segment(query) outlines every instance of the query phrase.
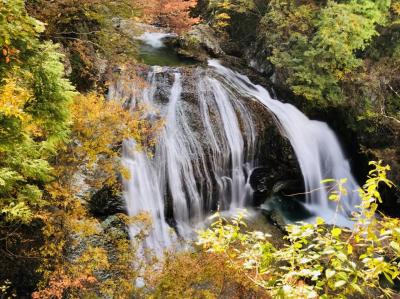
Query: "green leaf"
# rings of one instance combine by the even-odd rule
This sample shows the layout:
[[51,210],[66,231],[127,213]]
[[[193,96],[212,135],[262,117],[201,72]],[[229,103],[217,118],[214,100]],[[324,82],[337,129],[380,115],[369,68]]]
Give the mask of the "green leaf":
[[333,228],[331,231],[332,236],[336,238],[340,236],[342,232],[343,231],[339,228]]
[[334,288],[336,288],[336,289],[341,287],[345,285],[347,282],[343,280],[340,280],[336,282],[335,281]]
[[394,282],[388,273],[384,272],[383,273],[385,277],[389,282],[391,285],[394,285]]
[[317,225],[321,225],[325,223],[325,220],[323,218],[319,217],[316,218],[316,223]]
[[332,269],[327,269],[325,273],[327,279],[329,279],[333,277],[335,275],[336,271]]
[[399,243],[398,243],[394,241],[392,241],[391,243],[390,241],[390,246],[398,252],[400,252],[400,247]]
[[336,180],[334,179],[325,179],[321,181],[321,184],[323,184],[331,182],[336,182]]

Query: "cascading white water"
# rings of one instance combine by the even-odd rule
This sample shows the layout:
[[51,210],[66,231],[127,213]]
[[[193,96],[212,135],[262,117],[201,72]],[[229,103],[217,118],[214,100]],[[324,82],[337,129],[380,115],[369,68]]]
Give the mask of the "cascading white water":
[[[249,170],[253,165],[256,136],[255,124],[250,111],[244,101],[258,101],[276,116],[279,125],[294,149],[302,172],[307,193],[307,207],[316,215],[324,216],[328,222],[334,213],[335,207],[327,199],[327,190],[321,187],[321,180],[328,178],[348,178],[348,190],[355,190],[359,188],[351,174],[349,165],[343,154],[336,136],[325,123],[311,120],[293,106],[274,100],[264,88],[253,84],[248,78],[221,65],[215,60],[211,60],[209,69],[205,70],[200,68],[193,74],[191,80],[196,85],[189,86],[181,69],[154,67],[148,74],[147,79],[148,87],[143,90],[140,96],[124,92],[118,84],[110,88],[110,97],[124,99],[133,106],[142,103],[154,107],[165,121],[165,125],[160,135],[152,158],[143,153],[131,149],[132,143],[126,143],[123,160],[131,173],[131,179],[125,182],[125,196],[130,216],[144,211],[149,213],[153,220],[154,229],[148,238],[146,246],[161,254],[163,248],[169,247],[176,239],[166,221],[173,225],[178,236],[187,239],[193,235],[193,229],[202,224],[206,215],[218,206],[225,211],[247,206],[251,197],[251,189],[249,185]],[[345,208],[349,213],[358,202],[358,194],[351,192],[342,200]],[[343,224],[349,224],[344,214],[339,221]],[[191,102],[187,93],[191,93],[195,100]],[[132,236],[137,231],[132,227]]]
[[141,35],[142,36],[137,37],[137,39],[142,41],[147,44],[155,48],[160,48],[165,46],[163,40],[164,39],[168,37],[173,37],[177,35],[169,33],[161,32],[146,32]]
[[[240,92],[246,94],[265,105],[277,118],[281,127],[289,140],[295,152],[303,175],[306,193],[308,208],[317,215],[325,217],[327,221],[333,221],[336,204],[328,200],[328,192],[327,188],[321,188],[321,182],[325,179],[336,179],[347,178],[346,188],[348,189],[348,193],[342,200],[341,205],[348,214],[353,211],[355,206],[359,204],[358,185],[351,173],[350,166],[343,153],[337,138],[334,133],[325,123],[308,119],[302,112],[292,105],[283,103],[272,98],[266,89],[258,85],[254,85],[247,77],[233,71],[223,66],[216,60],[210,60],[209,65],[215,69],[221,76],[220,79],[230,86],[235,88]],[[349,224],[349,221],[342,215],[341,219],[335,219],[345,225]]]
[[[164,195],[160,192],[161,188],[158,184],[160,182],[154,179],[157,175],[154,168],[147,155],[143,152],[135,149],[135,142],[131,140],[124,142],[123,149],[123,164],[129,172],[130,179],[124,181],[124,197],[127,199],[141,199],[139,200],[126,200],[128,213],[133,216],[143,212],[147,212],[151,218],[153,227],[148,237],[145,241],[145,247],[154,249],[157,254],[162,253],[163,249],[171,246],[173,242],[173,235],[169,226],[165,221],[164,208]],[[140,227],[133,225],[130,228],[130,235],[135,236],[139,231]]]
[[[133,174],[129,180],[125,182],[125,195],[130,216],[143,210],[151,215],[154,223],[154,229],[146,245],[161,254],[160,248],[171,246],[171,235],[165,233],[166,224],[164,211],[167,200],[172,206],[173,222],[179,236],[185,239],[190,238],[194,233],[193,229],[204,221],[205,215],[213,206],[212,202],[215,191],[221,196],[219,203],[222,208],[226,209],[244,206],[250,194],[250,187],[248,181],[247,168],[251,167],[251,157],[255,139],[254,125],[250,114],[236,98],[215,79],[199,73],[196,91],[199,100],[197,107],[192,108],[202,122],[196,128],[192,125],[187,104],[182,102],[182,74],[167,68],[162,71],[157,66],[147,76],[148,87],[142,92],[141,98],[134,94],[129,97],[117,84],[110,88],[110,97],[121,98],[133,106],[140,102],[153,107],[159,111],[166,124],[158,139],[153,159],[136,151],[130,152],[125,150],[123,158],[124,163]],[[169,93],[167,103],[159,101],[157,93],[161,89]],[[173,74],[172,86],[169,81]],[[243,131],[248,136],[242,136]],[[245,151],[245,141],[248,147]],[[204,134],[203,139],[199,134]],[[136,233],[134,228],[132,234]],[[144,175],[140,176],[141,171]]]
[[[201,91],[206,86],[210,86],[220,117],[220,126],[225,134],[223,135],[226,140],[220,143],[226,147],[221,150],[215,139],[209,119],[209,117],[206,112],[208,108],[203,106],[208,104],[207,98],[201,96],[202,114],[206,123],[207,132],[212,142],[212,148],[219,158],[222,158],[222,163],[213,163],[222,170],[231,169],[231,175],[227,177],[221,175],[217,177],[221,192],[220,193],[221,198],[225,198],[223,204],[232,209],[243,207],[249,190],[246,186],[246,178],[243,170],[244,164],[244,141],[235,110],[228,92],[216,79],[207,77],[200,80]],[[222,173],[217,168],[214,173]],[[229,198],[226,198],[227,190],[231,190],[228,194]],[[230,152],[230,156],[225,154]],[[224,161],[224,152],[226,160]]]
[[199,171],[200,167],[191,161],[191,155],[201,154],[201,148],[198,144],[198,141],[191,136],[191,132],[182,114],[180,120],[183,122],[179,123],[178,117],[181,113],[178,105],[181,95],[182,90],[181,75],[176,73],[174,77],[174,82],[171,91],[170,100],[165,118],[166,124],[164,132],[159,140],[162,145],[160,153],[161,157],[160,161],[166,161],[166,176],[164,179],[168,185],[173,207],[174,219],[176,221],[179,233],[183,235],[187,235],[187,225],[191,222],[196,222],[202,219],[203,210],[203,206],[201,194],[197,188],[195,170]]

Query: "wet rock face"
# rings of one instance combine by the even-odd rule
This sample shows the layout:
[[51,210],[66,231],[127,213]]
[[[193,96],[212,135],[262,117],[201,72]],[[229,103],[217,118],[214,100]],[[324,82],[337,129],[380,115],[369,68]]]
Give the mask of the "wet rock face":
[[226,37],[220,36],[209,26],[205,24],[200,24],[195,26],[186,34],[179,38],[171,38],[165,42],[170,46],[175,47],[177,51],[180,55],[194,59],[201,62],[206,62],[211,58],[216,58],[228,61],[230,68],[236,64],[243,64],[239,69],[243,72],[243,68],[249,68],[264,76],[272,76],[273,72],[273,65],[265,58],[271,55],[265,46],[265,41],[261,39],[242,45]]
[[[255,191],[254,198],[256,204],[263,200],[261,199],[269,194],[281,191],[287,194],[304,192],[304,188],[302,180],[302,175],[294,152],[288,140],[282,136],[274,121],[273,121],[262,132],[259,142],[258,147],[257,164],[261,166],[254,173],[250,181]],[[279,182],[285,182],[285,184],[277,190],[276,185]]]
[[255,41],[251,42],[250,46],[244,50],[243,56],[246,62],[247,66],[253,69],[259,73],[266,76],[272,76],[274,71],[272,63],[265,58],[272,56],[267,47],[265,47],[265,41],[262,39],[260,39]]
[[[254,101],[245,101],[254,117],[254,122],[256,126],[257,138],[254,159],[254,169],[250,175],[249,182],[254,192],[253,197],[253,205],[258,206],[273,194],[278,193],[287,195],[291,194],[304,192],[304,186],[301,171],[292,147],[288,139],[284,136],[280,130],[276,119],[272,113],[259,103]],[[288,201],[292,198],[287,197]]]
[[[274,116],[260,103],[250,98],[245,97],[232,90],[232,94],[239,98],[240,102],[251,117],[253,123],[255,136],[255,142],[253,150],[249,148],[248,132],[246,132],[246,124],[237,110],[238,118],[245,141],[245,153],[248,157],[247,159],[253,162],[254,170],[249,173],[249,180],[254,192],[252,204],[258,206],[274,193],[287,194],[299,193],[304,192],[304,189],[301,172],[295,155],[289,141],[282,134]],[[211,169],[211,153],[209,141],[207,137],[199,109],[198,78],[208,72],[209,70],[196,69],[192,68],[179,68],[182,75],[182,84],[184,87],[181,96],[180,106],[186,118],[190,120],[189,122],[197,140],[201,143],[206,159],[207,167]],[[166,83],[157,94],[163,94],[161,103],[167,103],[163,100],[168,100],[169,91],[172,84],[171,74],[177,70],[170,69],[167,73],[158,74],[160,81]],[[218,193],[216,183],[215,188],[212,192],[215,201],[208,206],[208,209],[215,209],[217,205]],[[210,117],[212,124],[217,121],[218,113],[210,108]],[[282,185],[279,190],[273,190],[280,184]],[[173,215],[168,213],[170,219],[173,219]],[[172,206],[167,202],[166,207]],[[202,178],[197,178],[201,182]],[[288,201],[292,198],[287,197]],[[212,76],[212,72],[208,75]]]
[[169,101],[170,91],[174,80],[174,76],[173,69],[167,72],[162,71],[162,69],[158,70],[157,69],[154,75],[154,79],[157,80],[158,84],[157,88],[154,92],[154,96],[155,102],[162,104],[167,104]]
[[[301,181],[301,175],[292,149],[289,142],[282,134],[272,113],[261,103],[244,90],[225,78],[212,67],[153,67],[141,75],[148,81],[147,89],[142,93],[143,101],[154,108],[169,126],[160,132],[160,139],[155,149],[151,167],[155,167],[157,173],[160,173],[159,183],[164,203],[164,215],[169,225],[175,227],[179,218],[173,204],[181,199],[186,200],[189,220],[201,214],[206,215],[219,207],[225,210],[233,200],[241,199],[241,204],[260,206],[274,191],[274,187],[280,182]],[[114,206],[113,196],[108,190],[104,189],[97,192],[91,199],[92,213],[103,217],[121,210],[121,205]],[[175,165],[178,172],[173,179],[166,173],[168,165]],[[169,179],[181,180],[182,184],[181,193],[175,190]],[[284,188],[278,189],[284,193],[290,193],[289,189],[295,189],[292,184],[284,183]],[[254,198],[250,197],[246,183],[249,178],[254,191]],[[178,101],[172,101],[171,95],[177,92],[177,85],[181,91]],[[173,155],[177,150],[183,157],[168,156],[169,150]],[[176,138],[173,143],[165,132]],[[142,102],[138,95],[134,103]],[[255,74],[250,69],[247,74]],[[180,196],[177,200],[176,193]],[[239,186],[236,190],[233,186]],[[196,202],[190,202],[193,198]]]

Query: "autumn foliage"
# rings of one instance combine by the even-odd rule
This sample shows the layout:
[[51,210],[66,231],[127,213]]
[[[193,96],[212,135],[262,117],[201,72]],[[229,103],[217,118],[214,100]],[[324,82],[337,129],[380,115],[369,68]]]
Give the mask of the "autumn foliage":
[[[133,292],[133,282],[137,275],[134,265],[135,251],[131,246],[133,241],[128,238],[100,228],[103,223],[90,214],[84,203],[91,195],[90,190],[98,190],[103,186],[110,186],[120,193],[118,174],[125,172],[120,163],[121,142],[125,139],[134,138],[144,149],[151,146],[158,130],[158,123],[152,126],[143,118],[145,107],[139,107],[133,111],[126,110],[120,101],[108,100],[94,93],[85,95],[78,95],[70,107],[72,119],[71,134],[71,141],[62,148],[53,163],[55,179],[45,186],[50,203],[57,212],[51,211],[44,212],[41,216],[45,223],[43,234],[46,241],[40,250],[44,262],[39,270],[43,273],[42,287],[34,294],[34,298],[64,298],[65,293],[77,297],[95,294],[102,297],[112,295],[118,298],[128,298]],[[114,217],[119,225],[125,226],[133,221],[142,223],[144,231],[148,224],[148,219],[145,215],[132,219],[122,214],[118,214]],[[96,273],[113,273],[105,279],[97,279]],[[107,246],[100,242],[92,243],[100,236]],[[77,176],[83,178],[83,183],[77,183]],[[76,194],[82,194],[80,199]]]
[[52,1],[42,0],[27,0],[26,5],[30,14],[46,24],[46,30],[41,34],[45,38],[61,44],[70,68],[69,78],[78,90],[86,92],[95,89],[101,89],[106,76],[110,74],[115,65],[134,64],[136,52],[135,44],[129,36],[122,31],[118,23],[121,19],[128,22],[134,27],[133,23],[137,18],[141,10],[139,3],[134,0],[115,1],[99,0],[56,0]]
[[0,222],[5,219],[6,221],[27,223],[31,221],[36,211],[42,208],[46,203],[42,195],[42,186],[51,178],[51,168],[48,160],[57,150],[58,146],[67,139],[69,122],[69,112],[68,107],[74,93],[71,84],[64,77],[64,69],[57,46],[49,42],[40,41],[39,36],[44,29],[43,24],[27,15],[22,0],[16,1],[3,1],[0,7],[0,47],[2,51],[0,57],[0,216]]
[[[145,215],[134,220],[123,214],[112,215],[107,225],[89,213],[87,205],[91,195],[103,186],[110,186],[114,192],[121,192],[119,177],[126,175],[119,161],[121,144],[124,139],[133,138],[144,148],[151,147],[155,139],[158,123],[153,126],[143,118],[146,107],[138,107],[133,111],[126,110],[122,102],[107,99],[93,91],[85,94],[79,94],[65,76],[64,62],[73,69],[70,78],[80,82],[98,79],[91,70],[100,63],[95,59],[99,53],[107,57],[113,56],[123,48],[122,38],[112,25],[108,14],[129,17],[136,14],[131,1],[109,2],[102,0],[87,1],[83,3],[73,0],[40,1],[4,0],[0,6],[0,282],[0,297],[26,298],[32,294],[33,298],[83,298],[110,298],[129,298],[134,291],[134,281],[138,274],[134,265],[135,250],[124,229],[133,221],[142,223],[145,230],[149,222]],[[119,235],[108,227],[120,226]],[[62,43],[61,47],[52,43],[48,39]],[[46,32],[44,24],[37,19],[47,22]],[[108,273],[101,278],[98,273]],[[77,72],[84,75],[74,77]]]
[[244,272],[239,271],[229,265],[229,261],[225,258],[213,253],[198,251],[193,252],[182,252],[166,255],[164,266],[158,271],[149,272],[148,283],[155,289],[150,298],[155,299],[195,298],[262,298],[267,299],[271,297],[264,291],[257,287],[252,286],[244,277]]
[[84,289],[87,285],[94,284],[97,280],[92,276],[82,275],[76,279],[72,279],[64,275],[64,273],[59,273],[59,280],[55,276],[51,279],[49,288],[32,294],[32,299],[41,299],[62,298],[65,290],[71,288]]
[[201,20],[198,18],[194,18],[190,16],[190,10],[197,5],[197,0],[155,0],[151,1],[144,1],[144,14],[150,22],[157,24],[161,26],[171,28],[169,29],[179,34],[180,34],[190,29],[193,25],[197,24]]

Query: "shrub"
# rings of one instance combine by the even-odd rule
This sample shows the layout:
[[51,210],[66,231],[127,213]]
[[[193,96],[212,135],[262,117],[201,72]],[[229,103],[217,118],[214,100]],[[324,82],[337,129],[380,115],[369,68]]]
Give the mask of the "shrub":
[[[399,264],[400,256],[400,220],[376,215],[378,203],[381,199],[378,190],[379,183],[394,186],[386,177],[386,171],[390,169],[379,162],[372,162],[375,168],[370,172],[369,177],[362,189],[359,190],[362,202],[354,216],[354,229],[343,228],[326,225],[322,218],[318,218],[315,224],[302,223],[287,225],[287,244],[284,248],[276,249],[268,241],[269,235],[262,232],[242,232],[243,222],[243,213],[236,215],[230,223],[217,214],[217,220],[209,229],[200,232],[198,244],[208,251],[221,254],[227,258],[233,266],[244,272],[247,278],[255,284],[269,291],[274,298],[346,298],[357,294],[367,298],[372,298],[379,294],[390,296],[392,292],[390,287],[400,276]],[[334,198],[340,203],[341,193],[335,193]],[[384,276],[388,284],[381,283]]]

